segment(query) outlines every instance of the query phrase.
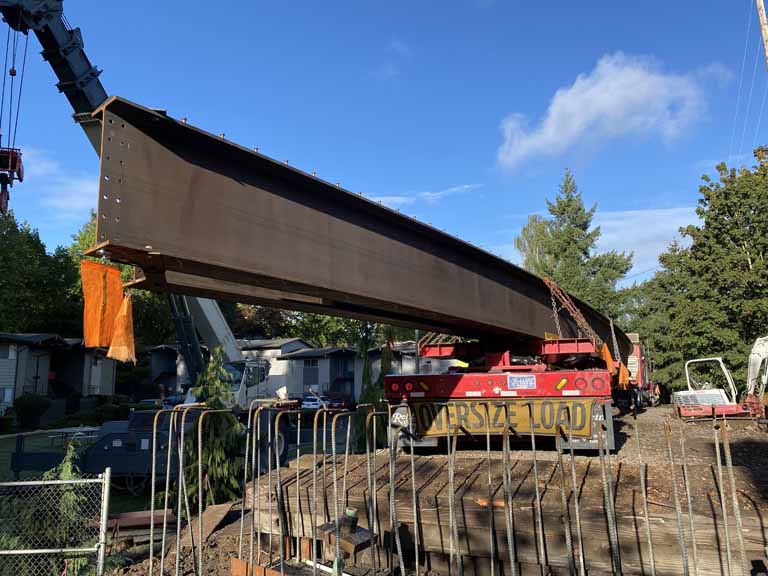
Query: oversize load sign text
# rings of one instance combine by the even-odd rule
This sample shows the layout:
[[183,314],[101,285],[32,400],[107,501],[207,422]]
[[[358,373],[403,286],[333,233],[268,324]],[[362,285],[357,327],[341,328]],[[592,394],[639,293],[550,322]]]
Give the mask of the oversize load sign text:
[[529,401],[509,401],[489,400],[488,410],[483,400],[457,400],[446,403],[420,402],[413,403],[412,408],[415,417],[418,434],[423,437],[447,436],[450,422],[450,430],[463,429],[472,435],[482,435],[486,434],[487,410],[490,411],[490,434],[502,434],[507,416],[514,432],[519,435],[530,433],[531,413],[534,433],[554,436],[561,425],[567,435],[570,420],[572,435],[580,437],[588,437],[592,435],[592,413],[597,401],[593,399],[557,399],[536,399]]

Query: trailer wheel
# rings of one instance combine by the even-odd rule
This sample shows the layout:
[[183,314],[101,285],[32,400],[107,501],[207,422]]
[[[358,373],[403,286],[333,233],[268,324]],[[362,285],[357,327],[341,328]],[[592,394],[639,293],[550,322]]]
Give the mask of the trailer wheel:
[[261,463],[260,472],[265,474],[268,470],[268,458],[272,460],[273,470],[276,463],[283,467],[287,463],[289,434],[288,433],[288,423],[284,416],[280,422],[279,429],[273,441],[277,448],[277,460],[275,457],[275,446],[269,447],[269,435],[265,430],[265,426],[270,425],[274,426],[274,420],[270,417],[268,423],[262,422],[262,431],[259,443],[260,457]]

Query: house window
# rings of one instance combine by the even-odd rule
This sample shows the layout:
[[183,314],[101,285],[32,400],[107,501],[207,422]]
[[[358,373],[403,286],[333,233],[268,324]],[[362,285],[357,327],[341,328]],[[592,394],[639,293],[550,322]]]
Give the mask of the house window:
[[305,391],[310,387],[317,387],[319,380],[319,368],[318,359],[305,359],[303,362],[303,384]]
[[10,346],[8,345],[4,345],[0,344],[0,360],[6,360],[10,358]]
[[7,387],[2,389],[2,396],[0,397],[0,401],[5,404],[13,404],[13,388]]

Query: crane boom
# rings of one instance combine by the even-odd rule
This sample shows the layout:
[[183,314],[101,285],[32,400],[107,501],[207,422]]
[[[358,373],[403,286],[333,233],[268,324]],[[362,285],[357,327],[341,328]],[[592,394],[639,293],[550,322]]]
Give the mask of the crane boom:
[[73,118],[83,129],[96,152],[100,152],[101,121],[90,116],[92,112],[107,99],[108,95],[99,78],[101,71],[90,62],[84,50],[83,38],[79,28],[71,28],[67,23],[63,13],[63,0],[0,0],[0,10],[6,23],[13,29],[26,34],[33,30],[43,49],[42,56],[50,65],[58,79],[57,87],[67,98],[74,111]]
[[[32,30],[42,46],[42,55],[52,68],[58,80],[57,87],[67,98],[72,108],[74,121],[80,125],[98,155],[101,151],[101,118],[94,118],[92,113],[108,99],[108,94],[99,78],[102,71],[92,64],[85,52],[82,34],[79,28],[71,28],[63,13],[63,0],[0,0],[0,12],[11,29],[26,35]],[[205,365],[198,342],[198,332],[209,349],[221,346],[228,361],[242,360],[234,338],[215,300],[181,296],[170,302],[176,325],[180,350],[190,371],[192,382]],[[7,164],[10,172],[12,161],[20,161],[20,151],[3,148],[0,152],[0,168]]]

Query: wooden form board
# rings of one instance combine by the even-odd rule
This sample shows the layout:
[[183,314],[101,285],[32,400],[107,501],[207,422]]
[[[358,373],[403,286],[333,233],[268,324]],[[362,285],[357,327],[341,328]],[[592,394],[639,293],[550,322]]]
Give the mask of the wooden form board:
[[[456,463],[454,491],[460,550],[463,556],[483,558],[490,556],[490,527],[494,527],[496,556],[506,563],[508,554],[501,459],[492,459],[490,500],[496,504],[489,510],[488,465],[484,458],[458,458]],[[421,551],[446,555],[450,549],[447,458],[436,456],[414,456],[417,497],[417,523],[414,518],[410,457],[399,456],[394,476],[395,512],[406,547],[412,547],[414,526],[418,527]],[[331,457],[314,469],[308,456],[291,469],[281,469],[285,529],[291,537],[312,535],[313,470],[316,470],[318,525],[334,517]],[[625,574],[650,573],[638,464],[612,463],[620,551]],[[723,528],[715,472],[709,465],[689,465],[692,484],[693,515],[699,559],[699,574],[727,574]],[[592,570],[610,571],[610,550],[603,499],[599,459],[576,459],[576,469],[585,557]],[[678,574],[682,572],[678,532],[668,466],[654,465],[647,468],[650,520],[657,574]],[[520,460],[511,463],[514,534],[518,562],[541,563],[538,552],[532,461]],[[538,470],[545,539],[545,563],[556,568],[568,566],[561,506],[560,473],[556,461],[539,461]],[[753,486],[747,470],[735,469],[747,556],[753,561],[763,559],[767,541],[762,519],[766,511],[760,494],[750,494]],[[367,461],[364,456],[349,456],[346,480],[346,504],[358,509],[361,526],[369,526]],[[374,464],[378,513],[377,532],[388,542],[390,521],[388,454],[381,453]],[[267,491],[268,479],[262,476],[257,512],[261,532],[280,533],[276,499],[277,480],[273,474],[271,491]],[[676,469],[689,557],[691,547],[682,471]],[[574,515],[570,465],[565,458],[565,489],[572,521]],[[339,510],[343,510],[343,457],[337,459]],[[739,557],[733,512],[728,512],[734,563]],[[273,517],[268,516],[269,492],[272,496]],[[297,467],[299,495],[296,499]],[[571,528],[576,542],[575,521]]]

